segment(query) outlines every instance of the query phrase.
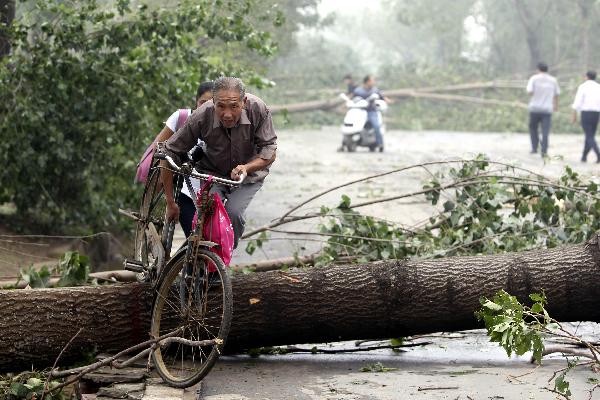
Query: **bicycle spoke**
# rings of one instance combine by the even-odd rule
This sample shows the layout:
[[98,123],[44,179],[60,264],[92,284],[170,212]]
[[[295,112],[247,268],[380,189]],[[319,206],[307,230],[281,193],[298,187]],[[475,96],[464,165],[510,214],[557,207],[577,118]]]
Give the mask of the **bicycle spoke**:
[[[185,256],[180,256],[174,265],[165,271],[166,275],[157,287],[155,298],[155,309],[160,308],[160,313],[153,309],[153,335],[179,327],[185,327],[184,331],[178,336],[191,342],[199,342],[207,340],[221,340],[213,344],[202,346],[192,346],[186,342],[172,343],[154,352],[153,357],[159,374],[170,383],[180,387],[197,382],[209,371],[219,355],[230,324],[231,312],[231,288],[222,263],[213,252],[200,248],[189,258],[194,262],[185,263]],[[209,273],[207,267],[210,263],[214,263],[213,259],[220,262],[217,272]],[[225,287],[230,292],[226,296]]]

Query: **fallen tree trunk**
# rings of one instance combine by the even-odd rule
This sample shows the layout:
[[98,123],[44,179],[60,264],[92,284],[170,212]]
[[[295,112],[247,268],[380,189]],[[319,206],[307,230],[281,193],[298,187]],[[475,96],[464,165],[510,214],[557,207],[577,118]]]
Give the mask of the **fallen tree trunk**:
[[[462,330],[480,327],[473,315],[481,296],[490,296],[502,288],[524,300],[529,293],[544,290],[549,300],[549,310],[556,319],[566,321],[584,320],[600,322],[600,252],[596,235],[589,244],[565,246],[553,249],[495,255],[411,261],[401,261],[261,273],[235,276],[233,281],[234,303],[234,317],[227,345],[228,352],[261,346],[358,339],[386,338],[442,331]],[[0,291],[0,371],[49,366],[67,342],[83,326],[83,331],[77,338],[66,360],[86,350],[115,352],[147,339],[152,292],[147,285],[133,283],[101,287]]]

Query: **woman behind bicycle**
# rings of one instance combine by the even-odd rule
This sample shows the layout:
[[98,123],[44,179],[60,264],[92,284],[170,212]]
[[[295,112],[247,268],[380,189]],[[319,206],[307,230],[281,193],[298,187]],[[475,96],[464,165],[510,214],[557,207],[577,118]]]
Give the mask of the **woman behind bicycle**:
[[[196,96],[195,109],[180,109],[173,112],[166,122],[164,127],[158,135],[155,142],[163,142],[169,139],[185,122],[194,110],[212,98],[213,81],[206,81],[199,85]],[[195,194],[190,193],[188,187],[184,184],[180,192],[186,196],[179,196],[177,200],[180,209],[179,222],[186,237],[189,236],[192,230],[192,221],[196,210],[192,199],[195,199]],[[190,157],[198,151],[205,150],[205,143],[199,139],[195,147],[190,152]],[[191,180],[194,191],[197,192],[200,187],[200,180],[193,178]]]

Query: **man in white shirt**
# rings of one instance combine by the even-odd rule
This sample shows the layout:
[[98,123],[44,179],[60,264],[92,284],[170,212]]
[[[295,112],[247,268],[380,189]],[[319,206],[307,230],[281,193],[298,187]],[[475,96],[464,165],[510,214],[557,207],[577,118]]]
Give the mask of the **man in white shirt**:
[[595,139],[595,135],[598,124],[600,113],[600,84],[596,82],[596,72],[591,70],[586,73],[586,81],[579,86],[572,106],[573,110],[573,114],[572,119],[573,123],[577,123],[577,113],[580,112],[581,116],[580,120],[585,136],[585,143],[581,161],[586,163],[588,154],[592,149],[596,153],[597,159],[596,163],[600,162],[600,151]]
[[532,148],[531,153],[537,153],[538,146],[539,142],[538,127],[541,123],[542,134],[541,145],[541,151],[542,157],[547,156],[549,131],[551,126],[551,118],[552,114],[557,108],[557,97],[560,93],[560,89],[557,82],[556,78],[547,73],[549,67],[544,63],[538,63],[538,72],[530,78],[526,88],[531,97],[529,104],[529,126]]

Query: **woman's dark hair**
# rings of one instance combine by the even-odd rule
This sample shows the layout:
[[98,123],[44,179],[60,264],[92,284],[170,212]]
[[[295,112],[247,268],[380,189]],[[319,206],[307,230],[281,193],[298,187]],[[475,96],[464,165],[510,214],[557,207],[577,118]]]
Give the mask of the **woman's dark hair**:
[[205,81],[200,84],[197,90],[196,98],[196,102],[204,93],[208,92],[207,91],[212,93],[213,87],[214,86],[213,81]]

